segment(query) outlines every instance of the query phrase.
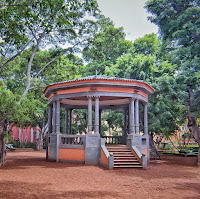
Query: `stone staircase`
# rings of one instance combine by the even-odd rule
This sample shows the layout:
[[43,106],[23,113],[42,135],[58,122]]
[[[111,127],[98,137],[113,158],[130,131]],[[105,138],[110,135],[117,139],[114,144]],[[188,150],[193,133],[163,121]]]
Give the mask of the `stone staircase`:
[[142,166],[130,149],[128,149],[126,145],[107,145],[106,147],[109,153],[113,153],[114,159],[114,168],[143,168]]

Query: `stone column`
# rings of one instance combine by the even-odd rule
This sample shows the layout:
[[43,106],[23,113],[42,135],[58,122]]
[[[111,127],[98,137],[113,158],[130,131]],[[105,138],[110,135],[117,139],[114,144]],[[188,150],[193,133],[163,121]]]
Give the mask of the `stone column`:
[[69,112],[67,108],[65,111],[65,133],[68,134],[69,132],[68,130],[69,128],[68,120],[69,122],[68,112]]
[[58,101],[60,100],[56,101],[56,133],[60,133],[60,101]]
[[134,108],[135,103],[135,99],[133,98],[131,98],[130,103],[130,114],[129,112],[130,118],[130,127],[129,125],[130,130],[130,134],[135,134],[135,116],[134,118],[135,114],[135,106]]
[[90,95],[88,98],[88,133],[91,134],[92,134],[92,98]]
[[69,134],[72,134],[72,109],[70,109],[69,112],[69,121],[68,130]]
[[128,114],[128,134],[132,133],[131,132],[131,103],[129,103]]
[[139,101],[140,100],[136,99],[135,104],[135,126],[136,134],[139,134]]
[[95,128],[94,130],[95,134],[99,134],[99,96],[95,96],[95,126],[94,124]]
[[52,130],[53,128],[53,133],[57,132],[56,131],[56,103],[54,100],[53,105],[53,117],[52,124],[53,122],[53,127]]
[[127,109],[124,109],[124,124],[123,131],[123,135],[126,135],[127,125]]
[[145,103],[144,106],[144,135],[148,135],[148,103]]
[[49,134],[52,133],[52,105],[50,104],[47,106],[49,107],[48,112],[48,132]]
[[101,137],[101,114],[102,110],[99,110],[99,133]]

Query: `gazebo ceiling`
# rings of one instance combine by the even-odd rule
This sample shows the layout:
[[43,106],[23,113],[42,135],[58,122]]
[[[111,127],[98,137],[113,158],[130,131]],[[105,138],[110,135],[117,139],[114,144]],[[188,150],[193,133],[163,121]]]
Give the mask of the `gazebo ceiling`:
[[142,101],[147,101],[149,96],[154,90],[153,88],[143,81],[128,79],[101,76],[92,76],[84,78],[78,79],[62,82],[52,84],[46,87],[44,92],[45,96],[49,99],[49,103],[57,99],[60,99],[62,104],[81,106],[86,106],[88,102],[87,99],[88,96],[100,96],[100,106],[117,105],[121,104],[121,105],[130,103],[128,98],[135,97],[133,98],[138,98]]

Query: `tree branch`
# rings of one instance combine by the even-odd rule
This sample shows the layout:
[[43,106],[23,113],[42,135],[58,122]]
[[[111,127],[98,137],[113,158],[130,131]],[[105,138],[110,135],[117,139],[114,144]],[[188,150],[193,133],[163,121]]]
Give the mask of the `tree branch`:
[[30,83],[30,85],[31,85],[40,73],[49,65],[59,57],[60,56],[58,56],[54,58],[49,62],[41,69],[40,70],[35,76]]
[[1,68],[0,66],[0,74],[1,72],[5,66],[13,60],[23,52],[26,48],[33,40],[30,40],[18,53],[6,61],[7,62],[3,64]]

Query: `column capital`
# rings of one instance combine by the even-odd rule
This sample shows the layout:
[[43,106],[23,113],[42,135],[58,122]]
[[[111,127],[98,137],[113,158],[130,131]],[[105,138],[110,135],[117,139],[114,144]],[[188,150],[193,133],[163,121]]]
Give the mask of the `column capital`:
[[148,102],[143,102],[144,107],[145,105],[148,106]]
[[132,97],[130,98],[129,99],[130,102],[135,101],[136,98]]

